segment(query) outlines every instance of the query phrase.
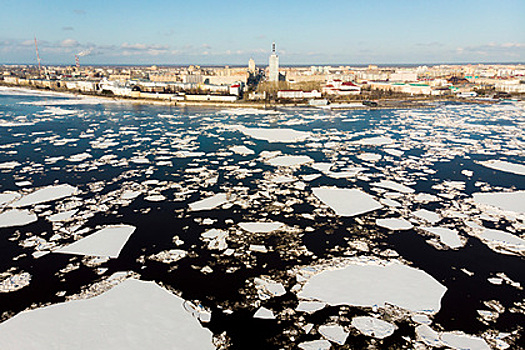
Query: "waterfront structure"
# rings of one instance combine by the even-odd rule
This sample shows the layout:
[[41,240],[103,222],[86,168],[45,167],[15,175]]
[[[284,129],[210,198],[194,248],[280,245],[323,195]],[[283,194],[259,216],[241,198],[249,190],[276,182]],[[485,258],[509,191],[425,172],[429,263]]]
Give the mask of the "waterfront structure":
[[250,58],[249,62],[248,63],[248,72],[253,74],[253,72],[254,74],[256,69],[255,60],[254,62],[253,58]]
[[272,45],[272,54],[270,55],[269,62],[269,70],[268,81],[273,82],[278,82],[279,80],[279,58],[277,54],[276,55],[275,45],[275,41]]

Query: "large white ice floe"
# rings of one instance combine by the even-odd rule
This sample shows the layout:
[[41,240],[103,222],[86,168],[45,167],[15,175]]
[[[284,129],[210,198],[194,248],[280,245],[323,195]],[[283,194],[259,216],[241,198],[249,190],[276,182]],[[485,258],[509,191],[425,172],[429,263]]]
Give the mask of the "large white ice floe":
[[408,221],[402,218],[386,218],[382,219],[376,219],[376,224],[381,227],[386,228],[390,230],[408,230],[414,227],[413,226],[409,221]]
[[276,231],[284,227],[284,224],[280,222],[240,222],[238,225],[244,230],[249,232],[252,233],[267,233],[271,232]]
[[485,243],[494,251],[509,254],[525,255],[525,240],[517,236],[507,232],[499,230],[491,229],[484,229],[482,233],[477,236]]
[[172,294],[154,283],[135,280],[127,280],[101,295],[89,299],[72,301],[23,312],[0,324],[0,349],[42,349],[123,349],[174,349],[178,350],[197,349],[216,349],[212,344],[212,333],[200,325],[183,307],[184,300]]
[[461,240],[459,235],[457,231],[452,229],[437,227],[421,227],[421,229],[434,235],[437,235],[442,243],[451,248],[456,249],[464,246],[465,243]]
[[358,189],[353,189],[337,188],[333,187],[329,188],[321,187],[323,188],[313,188],[312,190],[314,195],[322,202],[331,208],[337,215],[344,216],[353,216],[361,214],[382,208],[382,205],[371,196]]
[[473,193],[474,202],[479,205],[485,205],[492,206],[498,208],[502,210],[510,211],[523,214],[525,213],[525,191],[518,191],[514,192],[507,192],[485,193]]
[[415,331],[417,339],[427,345],[428,345],[432,347],[438,347],[442,346],[442,343],[439,336],[439,333],[435,331],[427,325],[423,324],[416,327]]
[[394,142],[391,138],[383,136],[374,136],[376,137],[371,137],[359,139],[360,140],[352,141],[356,144],[367,146],[381,146],[391,144]]
[[0,193],[0,206],[11,202],[15,200],[20,198],[21,196],[19,193],[15,192],[5,191],[7,192]]
[[508,162],[499,160],[490,160],[488,161],[483,161],[477,162],[480,164],[488,168],[505,172],[521,175],[525,175],[525,165]]
[[490,350],[490,348],[484,339],[470,335],[458,332],[446,332],[442,333],[440,338],[444,345],[453,349],[462,350],[466,349],[471,350]]
[[283,156],[279,156],[268,160],[268,163],[273,166],[297,166],[302,165],[313,162],[313,159],[308,156],[304,155],[285,155]]
[[371,184],[372,185],[378,187],[384,188],[403,193],[413,193],[414,191],[415,190],[402,184],[397,183],[393,181],[387,180],[382,180],[379,182]]
[[116,258],[119,256],[120,252],[127,241],[136,228],[130,225],[113,225],[104,228],[90,235],[60,249],[53,251],[59,253],[107,257]]
[[37,215],[28,211],[29,210],[25,210],[11,209],[13,210],[8,210],[0,214],[0,228],[12,227],[17,226],[22,226],[38,221]]
[[431,223],[434,224],[440,221],[441,220],[440,216],[436,213],[425,209],[420,209],[412,213],[415,216],[420,219]]
[[280,128],[249,128],[242,126],[237,126],[233,128],[255,139],[267,141],[273,143],[277,142],[282,143],[290,143],[304,141],[310,136],[309,132],[293,130],[294,129]]
[[421,312],[433,314],[439,311],[441,299],[447,289],[424,271],[395,262],[373,261],[364,262],[357,260],[350,260],[346,267],[332,270],[328,269],[321,272],[310,278],[298,295],[301,299],[322,301],[330,305],[347,305],[368,307],[381,306],[391,304],[415,312]]
[[45,187],[24,196],[10,205],[13,207],[23,207],[53,201],[71,196],[78,192],[77,188],[68,184],[61,184],[59,185],[54,185]]
[[227,194],[225,193],[219,193],[214,195],[189,204],[189,208],[194,211],[207,210],[211,210],[224,204],[228,202]]
[[397,327],[396,325],[390,323],[373,317],[367,316],[359,316],[353,318],[351,322],[352,326],[356,328],[365,335],[376,338],[383,339],[393,334]]

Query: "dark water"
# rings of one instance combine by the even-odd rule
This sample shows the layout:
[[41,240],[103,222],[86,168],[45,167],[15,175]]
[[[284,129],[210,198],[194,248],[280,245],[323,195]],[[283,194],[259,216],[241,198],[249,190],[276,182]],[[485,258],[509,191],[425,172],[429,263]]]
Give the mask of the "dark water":
[[[311,315],[291,312],[299,302],[291,288],[297,283],[291,269],[347,256],[351,249],[347,242],[357,240],[366,241],[371,251],[352,254],[381,257],[388,248],[398,253],[400,259],[428,273],[447,288],[431,327],[445,331],[459,330],[480,336],[489,332],[518,332],[512,345],[518,348],[525,318],[517,303],[523,302],[524,291],[504,282],[501,286],[492,284],[486,279],[502,271],[513,281],[525,284],[523,256],[499,254],[468,233],[464,223],[470,218],[445,217],[439,225],[456,228],[467,244],[461,249],[437,249],[427,242],[429,238],[416,229],[392,232],[375,226],[375,218],[400,216],[411,219],[410,212],[423,208],[440,212],[466,200],[480,189],[480,181],[488,190],[525,190],[525,176],[489,169],[476,162],[494,158],[524,164],[523,106],[500,106],[442,105],[433,110],[417,111],[388,110],[331,112],[307,109],[287,110],[277,114],[232,113],[215,109],[135,105],[123,103],[56,105],[55,101],[67,98],[0,94],[0,120],[14,124],[0,126],[0,163],[16,161],[21,164],[13,169],[0,170],[0,191],[22,191],[58,183],[68,183],[81,189],[76,206],[87,218],[64,225],[93,229],[104,225],[124,223],[137,227],[119,255],[96,267],[89,267],[78,255],[48,254],[39,258],[33,258],[34,247],[23,248],[21,242],[34,235],[48,240],[56,232],[45,216],[60,210],[70,199],[47,203],[45,208],[34,208],[40,219],[36,222],[22,227],[0,228],[0,271],[27,272],[32,275],[31,284],[19,290],[0,294],[0,311],[4,320],[25,309],[60,302],[119,271],[134,271],[144,280],[155,281],[173,290],[185,299],[200,303],[212,312],[211,322],[202,324],[217,335],[225,333],[232,349],[269,349],[292,348],[299,343],[320,338],[316,333],[307,334],[300,328],[306,324],[322,325],[337,317],[339,325],[350,327],[351,317],[370,314],[371,309],[346,306],[325,308]],[[433,194],[453,193],[453,197],[428,204],[400,198],[402,209],[385,208],[354,218],[317,215],[310,188],[321,186],[357,187],[379,198],[384,196],[370,185],[381,178],[407,183],[418,192]],[[333,170],[357,165],[366,167],[365,177],[335,179],[324,174],[297,190],[292,184],[268,185],[267,178],[278,172],[298,177],[320,172],[308,166],[280,170],[262,161],[259,156],[262,151],[280,151],[284,154],[307,155],[317,162],[337,162]],[[211,228],[230,230],[242,221],[280,221],[297,232],[258,234],[230,232],[227,247],[245,252],[250,244],[264,244],[270,252],[227,256],[208,248],[199,235]],[[398,330],[385,340],[372,340],[356,331],[351,331],[346,343],[349,347],[412,348],[415,326],[408,318],[396,322]],[[231,125],[283,127],[312,132],[314,139],[296,143],[272,143],[251,138],[234,129]],[[231,207],[206,211],[190,211],[187,205],[212,194],[228,191],[248,200],[249,206],[234,201]],[[258,304],[252,281],[263,274],[283,284],[288,292]],[[380,135],[389,136],[404,153],[401,157],[389,155],[383,146],[359,146],[352,142],[361,138]],[[487,310],[483,301],[497,300],[506,309],[495,321],[481,322],[477,310]],[[170,264],[152,260],[147,256],[171,249],[181,249],[190,253],[187,257]],[[142,194],[128,204],[120,205],[117,192],[124,188],[138,188]],[[281,315],[276,321],[252,318],[259,304]],[[232,145],[244,145],[253,150],[254,155],[239,155],[227,151]],[[483,225],[505,230],[516,223],[500,219]],[[461,181],[464,188],[448,190],[435,186],[450,181]],[[147,192],[161,193],[167,199],[156,203],[145,200]],[[379,161],[363,161],[358,157],[367,152],[382,155]],[[114,140],[116,145],[98,149],[93,141]],[[61,246],[74,241],[74,236],[63,235],[56,243]],[[117,165],[99,161],[109,155],[124,162]],[[86,152],[91,156],[80,162],[71,161],[70,157]],[[177,152],[188,150],[204,154],[183,158]],[[270,199],[252,198],[261,190],[270,191]],[[27,189],[20,188],[16,182],[29,181],[33,184]],[[134,157],[149,159],[145,164],[131,161]],[[184,243],[177,247],[172,240],[177,235]],[[144,180],[160,180],[157,184],[144,186]],[[70,264],[77,267],[69,272],[59,272]],[[181,188],[193,191],[180,199]],[[238,176],[238,169],[250,170],[246,176]],[[215,220],[212,225],[201,224],[204,218]],[[461,174],[464,169],[473,171],[472,177]],[[46,111],[45,101],[51,101],[52,109]],[[159,165],[159,156],[171,164]],[[49,165],[51,157],[62,157]],[[217,177],[208,184],[202,179]],[[314,220],[302,214],[315,214]],[[462,269],[475,273],[469,277]],[[213,272],[201,271],[210,266]],[[98,273],[96,268],[108,269]]]

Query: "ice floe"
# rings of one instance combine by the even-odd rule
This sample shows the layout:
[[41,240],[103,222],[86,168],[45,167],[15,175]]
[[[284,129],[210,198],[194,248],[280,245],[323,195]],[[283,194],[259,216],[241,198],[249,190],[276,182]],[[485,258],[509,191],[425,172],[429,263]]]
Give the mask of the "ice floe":
[[8,210],[0,214],[0,228],[19,226],[23,226],[37,221],[38,219],[37,215],[26,210],[11,209],[13,210]]
[[381,146],[391,144],[394,142],[391,138],[383,136],[374,136],[376,137],[363,138],[356,141],[354,141],[354,143],[365,146]]
[[279,156],[268,160],[268,163],[273,166],[297,166],[307,164],[313,162],[313,159],[308,156],[294,155],[285,155],[283,156]]
[[525,240],[517,236],[507,232],[499,230],[491,229],[485,229],[477,236],[492,249],[498,252],[509,254],[525,255]]
[[472,195],[475,203],[482,205],[486,205],[495,207],[500,209],[514,212],[522,214],[525,214],[525,191],[518,191],[514,192],[507,192],[485,193],[475,193]]
[[281,128],[250,128],[242,126],[237,126],[233,128],[255,139],[267,141],[273,143],[291,143],[303,141],[307,139],[310,135],[310,132],[298,131],[293,129]]
[[483,161],[477,162],[480,164],[488,168],[505,172],[521,175],[525,175],[525,165],[513,163],[505,161],[499,160],[491,160],[487,161]]
[[340,345],[344,345],[349,334],[342,326],[336,325],[323,325],[319,327],[319,333],[325,338],[330,341]]
[[253,317],[255,318],[264,319],[275,319],[275,316],[272,311],[264,307],[260,307],[254,315]]
[[459,332],[446,332],[441,334],[440,338],[444,345],[453,349],[462,350],[466,349],[473,350],[490,350],[490,348],[484,339]]
[[327,340],[312,340],[314,341],[310,341],[304,342],[299,344],[298,347],[303,350],[328,350],[332,347],[331,343]]
[[376,219],[376,224],[381,227],[386,228],[390,230],[408,230],[414,227],[413,226],[409,221],[401,218],[385,218],[383,219]]
[[365,335],[379,339],[383,339],[393,334],[397,327],[397,326],[388,322],[378,319],[374,317],[366,316],[360,316],[352,318],[351,325],[356,328]]
[[314,195],[321,201],[332,209],[337,215],[344,216],[355,216],[382,208],[382,205],[371,196],[358,189],[332,188],[323,188],[313,188],[312,190]]
[[61,184],[59,185],[55,185],[44,187],[24,196],[10,205],[13,207],[23,207],[57,200],[71,196],[78,192],[77,188],[68,184]]
[[2,192],[4,193],[0,193],[0,206],[6,204],[7,204],[15,200],[20,198],[21,196],[19,193],[15,192]]
[[116,258],[118,257],[123,247],[131,235],[135,231],[135,227],[130,225],[112,225],[104,228],[90,235],[60,249],[53,251],[59,253],[106,257]]
[[380,306],[387,304],[392,304],[411,311],[433,314],[439,311],[442,297],[447,289],[424,271],[394,262],[370,262],[366,264],[356,261],[350,261],[346,267],[333,270],[326,270],[319,273],[310,278],[298,295],[302,299],[321,301],[331,305]]
[[237,154],[244,155],[251,155],[255,154],[255,152],[247,147],[242,145],[238,146],[233,146],[229,149],[232,151]]
[[371,184],[374,186],[392,190],[395,191],[403,193],[413,193],[414,189],[411,188],[402,184],[397,183],[393,181],[387,180],[381,180],[380,182]]
[[437,235],[442,243],[451,248],[454,249],[460,248],[464,246],[465,242],[461,240],[457,230],[439,227],[421,227],[421,229],[434,235]]
[[201,200],[191,203],[189,205],[190,210],[196,211],[205,210],[210,210],[218,207],[228,202],[228,197],[226,193],[219,193],[209,197],[205,198]]
[[440,221],[441,219],[439,215],[438,214],[428,210],[424,209],[420,209],[416,211],[411,214],[418,218],[431,223],[434,224]]
[[267,233],[279,230],[284,227],[284,224],[280,222],[240,222],[238,225],[244,230],[249,232],[252,233]]
[[111,349],[215,349],[212,343],[212,333],[200,325],[183,307],[184,300],[172,294],[154,283],[135,280],[127,280],[108,291],[90,299],[72,301],[23,312],[0,324],[0,349],[56,349],[60,348]]

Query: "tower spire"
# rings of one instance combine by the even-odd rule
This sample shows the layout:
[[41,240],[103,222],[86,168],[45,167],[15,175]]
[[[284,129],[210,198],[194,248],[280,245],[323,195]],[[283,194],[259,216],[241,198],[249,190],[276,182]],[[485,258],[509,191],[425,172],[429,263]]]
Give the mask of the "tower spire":
[[275,53],[276,51],[275,46],[275,42],[273,42],[272,45],[272,53]]

